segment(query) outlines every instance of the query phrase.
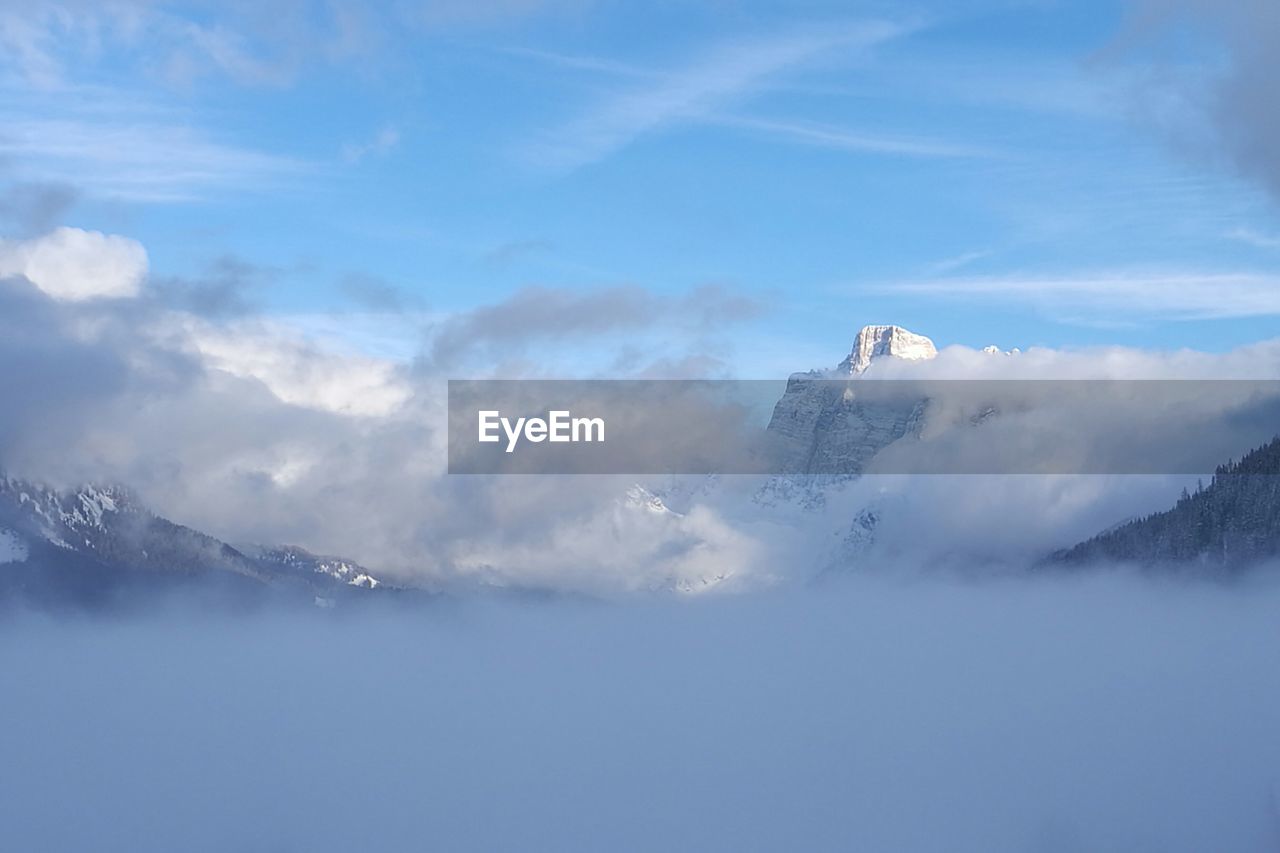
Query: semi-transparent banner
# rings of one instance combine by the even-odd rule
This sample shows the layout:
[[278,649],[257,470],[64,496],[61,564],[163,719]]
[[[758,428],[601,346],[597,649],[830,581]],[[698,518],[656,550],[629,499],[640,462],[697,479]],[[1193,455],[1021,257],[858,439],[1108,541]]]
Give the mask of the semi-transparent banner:
[[454,474],[776,474],[781,475],[930,474],[1203,474],[1280,434],[1280,380],[851,380],[799,375],[784,382],[756,380],[450,380],[448,389],[449,471]]

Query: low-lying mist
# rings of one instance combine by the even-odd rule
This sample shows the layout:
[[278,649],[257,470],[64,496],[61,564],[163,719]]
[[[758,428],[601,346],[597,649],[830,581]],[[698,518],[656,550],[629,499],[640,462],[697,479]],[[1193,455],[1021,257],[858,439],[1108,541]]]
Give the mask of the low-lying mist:
[[1280,847],[1280,582],[1264,571],[1234,585],[1143,579],[1116,573],[980,581],[848,578],[807,588],[716,599],[605,604],[562,600],[443,600],[412,607],[214,616],[181,606],[124,618],[6,614],[0,628],[0,668],[5,684],[0,742],[0,846],[13,850],[171,851],[486,850],[810,850],[1135,851],[1274,850]]

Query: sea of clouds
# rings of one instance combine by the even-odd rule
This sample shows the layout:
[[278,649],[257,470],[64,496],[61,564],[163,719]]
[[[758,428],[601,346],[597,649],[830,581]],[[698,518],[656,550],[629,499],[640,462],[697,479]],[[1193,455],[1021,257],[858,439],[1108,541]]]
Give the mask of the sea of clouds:
[[332,850],[688,850],[1133,851],[1274,850],[1280,842],[1280,690],[1276,576],[1265,572],[1234,586],[1141,579],[1118,573],[997,580],[846,579],[800,590],[679,603],[670,599],[607,605],[576,600],[447,600],[416,608],[211,615],[179,603],[128,619],[13,615],[0,625],[0,667],[7,685],[0,739],[0,826],[12,849],[323,851]]

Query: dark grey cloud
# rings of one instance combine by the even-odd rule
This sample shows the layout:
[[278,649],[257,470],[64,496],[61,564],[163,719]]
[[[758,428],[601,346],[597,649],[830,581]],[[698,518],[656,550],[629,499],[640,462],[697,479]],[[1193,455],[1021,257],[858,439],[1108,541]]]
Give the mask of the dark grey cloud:
[[242,316],[256,310],[255,294],[269,285],[281,273],[277,269],[254,264],[232,255],[223,255],[210,262],[202,274],[190,277],[182,276],[156,277],[149,282],[148,291],[159,304],[207,318]]
[[67,184],[43,182],[15,182],[0,192],[0,225],[6,231],[15,232],[22,236],[32,236],[49,230],[59,223],[78,198],[80,193],[73,187]]
[[[177,520],[234,541],[295,542],[347,552],[357,538],[384,564],[406,566],[395,555],[408,554],[422,519],[418,512],[434,503],[427,491],[439,483],[421,474],[422,456],[430,454],[431,421],[425,414],[379,423],[280,398],[270,383],[272,375],[286,382],[329,380],[311,349],[285,347],[265,333],[201,319],[151,298],[93,303],[59,303],[19,277],[0,282],[0,470],[65,487],[89,481],[122,483],[137,491],[148,505]],[[199,335],[220,335],[216,359],[202,354]],[[218,265],[226,276],[247,273],[243,264],[228,260]],[[267,378],[234,367],[236,357]],[[361,392],[361,374],[353,375],[351,393]],[[328,495],[320,501],[302,499],[307,492]],[[384,511],[367,511],[386,500]],[[231,359],[230,369],[216,366]],[[329,540],[324,527],[338,535]]]
[[[1280,5],[1270,0],[1133,0],[1130,18],[1115,46],[1121,52],[1140,52],[1152,65],[1154,71],[1144,94],[1152,102],[1165,103],[1171,94],[1182,109],[1208,125],[1203,131],[1240,173],[1259,182],[1271,193],[1280,198],[1280,112],[1275,107],[1276,80],[1280,78]],[[1198,131],[1173,118],[1171,128],[1181,142],[1195,144]],[[1190,58],[1201,62],[1197,70],[1186,67]],[[1158,109],[1148,106],[1144,111],[1158,114]]]
[[654,359],[640,347],[630,347],[620,351],[609,368],[614,375],[633,376],[640,379],[698,379],[728,377],[732,375],[732,365],[723,358],[707,353],[695,353],[677,357],[661,357]]
[[450,320],[441,327],[432,344],[431,354],[436,364],[449,364],[466,351],[521,348],[532,342],[547,339],[554,340],[576,335],[593,335],[645,326],[655,321],[659,305],[648,291],[636,286],[618,286],[579,292],[566,289],[535,286],[522,289],[501,302],[478,308]]
[[128,370],[119,353],[106,344],[77,342],[68,335],[67,317],[52,300],[24,279],[0,279],[0,402],[0,467],[16,441],[34,430],[61,432],[75,428],[85,416],[120,392],[128,382]]
[[496,266],[505,267],[527,257],[551,251],[555,246],[549,241],[543,240],[522,240],[506,242],[485,252],[482,259],[487,263]]
[[362,307],[373,311],[397,313],[404,311],[411,307],[421,307],[418,300],[397,286],[379,277],[363,273],[352,273],[343,275],[339,282],[339,288],[344,295]]
[[203,368],[187,352],[153,345],[138,336],[137,329],[148,322],[155,310],[141,301],[98,305],[71,304],[55,301],[22,278],[0,280],[0,401],[0,468],[29,463],[39,470],[68,470],[89,459],[81,444],[87,435],[111,430],[122,400],[140,401],[175,394],[198,380]]
[[736,293],[717,285],[702,286],[684,294],[666,295],[635,285],[619,285],[582,291],[541,286],[525,287],[501,302],[481,307],[448,320],[437,329],[429,353],[435,366],[447,367],[469,353],[505,359],[536,343],[569,343],[615,333],[631,333],[665,327],[702,332],[752,318],[762,310],[762,304],[754,297]]
[[764,303],[757,297],[736,292],[728,285],[712,283],[699,286],[692,291],[685,301],[684,310],[698,323],[706,327],[713,327],[731,323],[747,321],[759,317],[765,309]]

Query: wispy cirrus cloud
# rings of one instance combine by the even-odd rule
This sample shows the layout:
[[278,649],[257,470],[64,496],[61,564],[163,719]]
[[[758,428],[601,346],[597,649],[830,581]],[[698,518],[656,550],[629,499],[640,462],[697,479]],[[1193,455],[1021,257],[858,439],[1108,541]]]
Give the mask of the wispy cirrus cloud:
[[579,11],[587,5],[578,0],[434,0],[428,3],[367,3],[356,0],[295,0],[263,4],[252,0],[222,0],[216,3],[175,0],[9,0],[0,3],[0,75],[49,92],[83,81],[86,75],[113,65],[140,71],[148,78],[184,87],[203,79],[226,79],[243,86],[288,87],[315,67],[359,62],[362,70],[406,50],[405,36],[506,25],[555,11]]
[[994,156],[995,152],[980,148],[930,139],[845,129],[804,121],[785,121],[726,115],[708,117],[709,122],[784,138],[803,144],[855,152],[924,157],[961,158]]
[[1009,275],[974,277],[949,277],[900,282],[874,287],[875,291],[905,296],[1023,303],[1070,322],[1084,322],[1083,318],[1100,316],[1136,320],[1204,320],[1280,316],[1280,274],[1261,272],[1168,272],[1141,268],[1082,272],[1059,275]]
[[660,70],[652,69],[613,59],[598,56],[570,54],[521,46],[500,48],[500,52],[509,56],[533,60],[549,66],[575,72],[595,72],[623,78],[654,80],[663,80],[668,78],[668,74]]
[[[0,67],[32,86],[45,90],[57,90],[72,84],[86,70],[84,66],[122,58],[132,62],[145,55],[148,71],[181,84],[208,73],[217,73],[246,84],[281,85],[291,80],[301,60],[300,48],[304,42],[317,40],[305,16],[292,9],[275,18],[278,23],[287,17],[290,25],[275,29],[245,13],[248,4],[225,3],[222,12],[236,21],[208,22],[193,10],[179,10],[171,4],[140,2],[85,2],[81,0],[28,0],[0,6],[0,47],[4,47]],[[305,39],[299,36],[304,28],[308,31]]]
[[1224,236],[1232,240],[1263,249],[1280,249],[1280,235],[1262,232],[1251,228],[1239,227],[1228,231]]
[[[770,78],[836,51],[862,52],[912,31],[912,25],[883,21],[869,21],[806,29],[772,36],[741,39],[722,44],[700,59],[680,69],[654,76],[651,82],[616,93],[585,114],[537,138],[522,151],[526,159],[540,167],[556,171],[569,171],[605,158],[644,135],[685,123],[723,120],[724,109],[751,96]],[[802,135],[792,128],[792,136]]]
[[357,164],[369,157],[383,156],[391,152],[400,145],[402,137],[398,128],[390,124],[380,129],[372,138],[362,142],[354,142],[344,145],[341,152],[343,157],[348,163]]
[[[104,91],[70,97],[57,96],[55,104],[33,105],[28,98],[0,93],[0,153],[12,175],[25,182],[63,184],[79,188],[88,194],[131,201],[165,202],[193,200],[227,188],[275,189],[292,178],[314,171],[316,167],[300,160],[258,150],[220,137],[190,122],[190,118],[159,104],[141,108],[120,92]],[[122,102],[118,113],[104,105]]]
[[940,259],[927,265],[928,271],[936,276],[952,272],[992,256],[993,251],[988,249],[981,249],[966,252]]

